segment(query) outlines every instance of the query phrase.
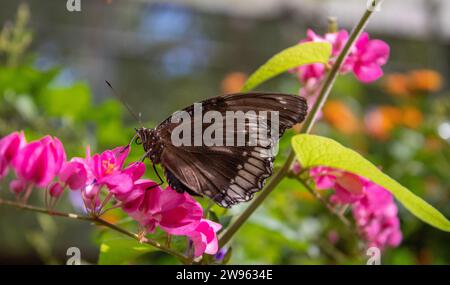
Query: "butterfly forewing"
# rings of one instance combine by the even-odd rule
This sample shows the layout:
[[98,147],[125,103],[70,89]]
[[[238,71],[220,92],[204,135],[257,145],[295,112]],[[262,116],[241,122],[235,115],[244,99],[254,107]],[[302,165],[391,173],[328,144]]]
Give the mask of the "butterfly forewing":
[[[234,204],[252,199],[253,195],[262,188],[266,179],[272,174],[274,154],[273,150],[276,142],[285,130],[303,121],[307,110],[306,102],[303,98],[291,95],[274,93],[241,93],[221,96],[202,101],[202,112],[215,111],[220,113],[224,119],[222,132],[226,138],[223,145],[187,145],[175,146],[172,141],[171,135],[173,131],[181,123],[172,123],[172,116],[160,124],[155,130],[157,143],[161,149],[158,158],[165,170],[165,174],[170,186],[181,193],[185,191],[191,194],[204,195],[212,199],[222,207],[229,207]],[[243,128],[236,127],[224,129],[227,125],[225,119],[228,112],[239,112],[239,111],[250,114]],[[239,132],[246,132],[245,145],[227,145],[231,133],[236,144]],[[255,133],[264,133],[268,135],[256,144],[250,142],[250,134]],[[277,123],[270,117],[261,114],[271,111],[278,112]],[[194,114],[194,104],[184,109],[187,113]],[[204,130],[212,124],[201,122]],[[274,140],[272,135],[275,129],[277,133]],[[194,128],[195,118],[190,123]],[[191,131],[191,139],[194,140],[194,133]]]

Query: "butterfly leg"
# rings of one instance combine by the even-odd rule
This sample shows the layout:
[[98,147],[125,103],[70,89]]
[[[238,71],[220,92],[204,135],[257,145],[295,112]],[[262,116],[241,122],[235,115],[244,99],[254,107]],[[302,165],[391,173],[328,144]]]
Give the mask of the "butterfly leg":
[[[165,183],[164,182],[157,170],[156,167],[155,163],[152,162],[152,166],[156,174],[160,181],[158,184],[149,187],[145,190],[150,190],[157,187],[158,187]],[[141,159],[141,163],[142,162],[147,158],[150,151],[147,151],[143,156]]]
[[156,167],[156,166],[153,162],[152,164],[153,168],[156,174],[160,181],[158,184],[154,185],[151,186],[146,189],[146,190],[150,190],[157,187],[158,187],[165,183],[164,182],[157,170]]

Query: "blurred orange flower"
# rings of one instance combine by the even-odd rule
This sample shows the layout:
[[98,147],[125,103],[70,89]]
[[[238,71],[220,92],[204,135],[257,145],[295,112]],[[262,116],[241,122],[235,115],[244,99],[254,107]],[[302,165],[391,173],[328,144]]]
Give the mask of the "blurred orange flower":
[[381,106],[376,108],[371,111],[366,115],[364,120],[367,132],[374,137],[381,140],[385,140],[389,138],[391,132],[397,124],[398,125],[401,119],[401,113],[402,113],[400,109],[392,106]]
[[411,91],[422,92],[435,92],[439,90],[442,86],[442,76],[437,72],[433,70],[429,70],[423,69],[425,70],[414,70],[409,73],[409,88]]
[[392,73],[394,74],[387,75],[385,80],[384,83],[384,87],[389,94],[396,96],[403,97],[408,95],[409,94],[408,83],[408,78],[405,74],[397,73]]
[[441,75],[437,72],[433,70],[423,69],[419,70],[413,70],[406,74],[399,73],[395,73],[387,75],[383,85],[384,85],[385,91],[394,96],[404,97],[410,95],[426,92],[426,93],[439,91],[441,89],[443,80]]
[[335,100],[329,100],[325,105],[323,109],[323,116],[325,120],[329,122],[332,126],[341,132],[345,134],[352,134],[356,132],[360,129],[359,123],[357,119],[350,109],[343,102]]
[[418,128],[421,124],[423,119],[422,112],[418,109],[415,107],[411,106],[407,106],[402,108],[402,124],[410,128],[414,129]]
[[374,109],[367,114],[364,121],[367,132],[374,137],[381,140],[385,140],[389,138],[391,132],[395,127],[400,125],[415,129],[419,127],[423,120],[423,115],[420,110],[413,106],[407,106],[402,108],[398,108],[393,106],[380,106]]
[[227,94],[240,92],[245,83],[247,79],[247,75],[245,73],[239,72],[230,72],[232,73],[228,73],[222,81],[221,84],[221,89],[223,94]]

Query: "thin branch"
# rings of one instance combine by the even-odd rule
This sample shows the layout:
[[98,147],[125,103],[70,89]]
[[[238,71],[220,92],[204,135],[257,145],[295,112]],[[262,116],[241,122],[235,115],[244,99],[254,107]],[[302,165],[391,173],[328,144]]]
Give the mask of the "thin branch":
[[138,242],[148,244],[157,248],[160,250],[172,255],[178,258],[182,263],[187,264],[189,263],[189,258],[178,252],[165,246],[154,240],[146,238],[143,238],[136,234],[116,225],[109,222],[99,217],[91,216],[80,215],[71,213],[56,211],[34,206],[8,200],[0,199],[0,205],[5,205],[24,210],[46,214],[51,216],[55,216],[78,220],[87,221],[100,225],[107,227],[113,230],[128,236],[138,241]]
[[93,221],[92,217],[80,215],[72,213],[68,213],[51,210],[44,208],[34,206],[17,202],[8,200],[0,199],[0,205],[5,205],[20,209],[36,212],[50,215],[55,216],[63,217],[73,219],[89,221]]

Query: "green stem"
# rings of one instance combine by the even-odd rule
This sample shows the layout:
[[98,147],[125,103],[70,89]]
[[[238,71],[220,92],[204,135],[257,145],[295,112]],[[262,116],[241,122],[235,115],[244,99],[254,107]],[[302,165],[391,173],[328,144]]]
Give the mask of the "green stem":
[[165,246],[154,240],[146,238],[142,239],[139,235],[129,231],[123,228],[109,222],[99,217],[93,216],[87,216],[70,213],[55,211],[47,209],[25,204],[20,203],[12,201],[0,199],[0,205],[5,205],[13,207],[20,209],[36,212],[49,215],[85,221],[89,221],[93,223],[101,225],[128,236],[142,243],[145,243],[154,246],[160,250],[172,255],[178,258],[183,264],[188,264],[190,259],[180,253]]
[[[317,119],[319,113],[327,99],[331,91],[340,69],[346,58],[351,48],[362,32],[367,24],[370,17],[374,12],[367,9],[351,33],[349,38],[346,44],[340,53],[336,61],[333,65],[324,82],[316,102],[313,106],[302,126],[301,133],[310,133]],[[266,198],[287,175],[295,158],[295,154],[291,148],[289,154],[282,168],[277,172],[274,175],[267,185],[245,210],[230,226],[222,235],[219,240],[219,248],[220,248],[227,244],[234,235]]]

